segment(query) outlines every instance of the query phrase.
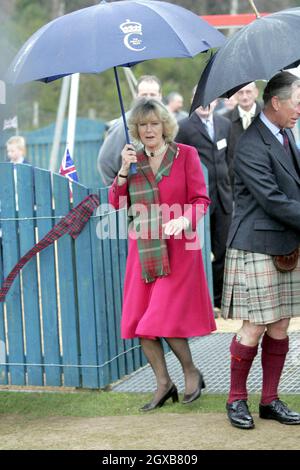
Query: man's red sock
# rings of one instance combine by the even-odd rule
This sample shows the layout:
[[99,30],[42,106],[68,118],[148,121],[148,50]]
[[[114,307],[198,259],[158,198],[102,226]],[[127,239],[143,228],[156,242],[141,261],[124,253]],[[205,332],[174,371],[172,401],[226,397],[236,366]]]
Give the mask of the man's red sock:
[[252,347],[243,345],[237,341],[235,336],[232,341],[230,348],[231,356],[231,378],[230,391],[228,401],[229,404],[237,400],[247,400],[248,397],[246,383],[247,385],[247,379],[254,359],[257,353],[258,345]]
[[280,340],[272,338],[265,333],[262,342],[262,357],[261,357],[263,373],[263,383],[261,400],[261,404],[270,404],[273,400],[278,398],[278,386],[288,350],[289,350],[289,338],[281,339]]

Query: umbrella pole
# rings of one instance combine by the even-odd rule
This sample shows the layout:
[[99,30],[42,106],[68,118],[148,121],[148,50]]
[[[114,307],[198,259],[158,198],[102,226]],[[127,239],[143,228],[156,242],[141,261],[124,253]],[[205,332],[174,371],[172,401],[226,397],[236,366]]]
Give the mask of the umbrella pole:
[[[125,135],[127,144],[130,144],[130,140],[127,125],[125,113],[122,96],[121,91],[118,74],[117,69],[118,68],[114,67],[115,80],[116,82],[118,94],[121,110],[122,117],[124,126]],[[137,173],[136,167],[136,163],[132,163],[130,167],[130,171],[132,175],[133,174]]]

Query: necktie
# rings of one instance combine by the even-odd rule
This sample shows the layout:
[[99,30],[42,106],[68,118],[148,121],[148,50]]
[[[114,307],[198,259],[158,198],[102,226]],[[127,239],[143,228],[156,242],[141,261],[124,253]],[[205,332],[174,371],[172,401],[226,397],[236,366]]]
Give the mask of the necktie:
[[286,129],[282,129],[279,131],[283,138],[283,144],[285,151],[286,149],[287,154],[290,158],[290,160],[299,176],[299,167],[297,159],[297,157],[292,150],[291,146],[290,145],[288,136],[285,130]]
[[214,133],[213,122],[210,120],[206,120],[205,123],[207,131],[212,141],[213,139],[214,141]]
[[282,129],[279,131],[283,138],[283,145],[286,151],[289,152],[290,152],[290,149],[288,136],[285,130],[283,129]]
[[96,207],[100,204],[98,196],[96,194],[92,194],[84,198],[75,208],[74,208],[58,223],[35,245],[20,259],[9,274],[4,281],[0,290],[0,302],[4,302],[6,294],[7,294],[15,278],[27,262],[35,255],[47,247],[66,233],[69,233],[73,239],[77,238],[83,228],[88,221]]
[[252,115],[250,111],[244,111],[243,115],[242,116],[242,122],[243,128],[244,130],[248,128],[252,121]]

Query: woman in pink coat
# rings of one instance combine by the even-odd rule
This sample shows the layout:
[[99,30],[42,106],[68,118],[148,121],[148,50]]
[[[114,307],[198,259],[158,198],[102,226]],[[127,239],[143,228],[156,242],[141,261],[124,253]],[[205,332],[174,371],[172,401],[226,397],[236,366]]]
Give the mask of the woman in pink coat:
[[[185,394],[182,403],[189,403],[201,396],[201,389],[205,386],[202,373],[194,366],[187,338],[210,334],[215,328],[213,311],[204,270],[199,239],[196,233],[197,222],[205,213],[210,203],[197,151],[192,147],[172,142],[177,131],[177,122],[162,103],[153,99],[140,99],[131,112],[128,124],[131,136],[144,145],[143,151],[137,153],[132,145],[126,145],[122,152],[122,165],[109,193],[109,201],[116,209],[128,204],[131,221],[129,225],[129,250],[126,269],[121,327],[122,339],[140,337],[142,348],[154,372],[157,382],[157,389],[152,401],[144,406],[141,410],[146,411],[162,406],[168,398],[172,398],[174,402],[179,400],[177,390],[170,377],[167,369],[161,342],[161,337],[165,339],[181,364],[185,379]],[[130,163],[137,163],[137,174],[129,174]]]

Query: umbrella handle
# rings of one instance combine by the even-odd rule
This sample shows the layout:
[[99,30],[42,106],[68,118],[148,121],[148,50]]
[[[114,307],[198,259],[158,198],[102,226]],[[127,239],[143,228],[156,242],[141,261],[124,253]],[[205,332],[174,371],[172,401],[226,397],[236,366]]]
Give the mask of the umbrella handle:
[[[122,96],[121,91],[117,69],[118,68],[114,67],[115,80],[116,82],[118,94],[121,110],[122,117],[123,121],[125,134],[126,142],[128,144],[130,144],[130,140],[128,130],[125,113]],[[132,174],[136,174],[137,172],[137,167],[136,163],[132,163],[130,166],[130,173]]]

